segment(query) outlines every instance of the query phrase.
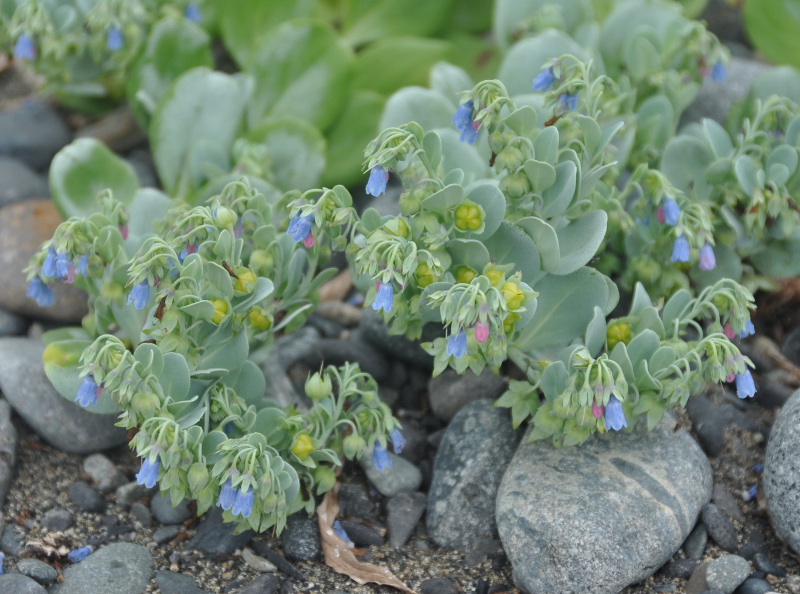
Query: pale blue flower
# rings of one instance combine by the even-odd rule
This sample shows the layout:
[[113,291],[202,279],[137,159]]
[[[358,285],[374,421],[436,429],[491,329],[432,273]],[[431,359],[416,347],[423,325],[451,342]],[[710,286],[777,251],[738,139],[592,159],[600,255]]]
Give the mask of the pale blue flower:
[[369,178],[366,187],[366,193],[374,197],[377,197],[385,193],[388,179],[388,172],[381,166],[377,165],[371,169]]
[[144,309],[148,304],[150,297],[150,287],[148,281],[145,280],[134,286],[129,295],[127,305],[133,303],[135,309],[140,310]]
[[744,374],[737,374],[735,379],[736,385],[737,396],[742,399],[749,397],[753,397],[757,391],[754,382],[753,378],[749,369],[746,369]]
[[32,38],[23,33],[17,39],[14,49],[14,56],[16,59],[32,61],[36,58],[36,46]]
[[56,256],[56,260],[55,264],[56,272],[55,276],[62,279],[69,275],[69,267],[70,263],[66,253],[64,252],[58,252]]
[[290,221],[287,231],[287,235],[291,236],[295,242],[301,242],[305,240],[311,232],[311,230],[314,219],[314,215],[309,215],[302,217],[299,215],[295,215]]
[[202,15],[200,11],[198,6],[194,3],[190,3],[186,5],[184,11],[184,15],[187,20],[200,24],[202,21]]
[[81,255],[78,261],[77,272],[83,276],[88,276],[88,256],[84,254],[85,255]]
[[372,464],[377,471],[381,471],[393,467],[389,456],[388,451],[377,442],[376,442],[373,449]]
[[558,99],[561,109],[565,111],[573,111],[577,109],[578,105],[578,94],[569,94],[565,93],[560,95]]
[[467,353],[467,339],[466,334],[462,328],[457,333],[451,334],[447,341],[446,350],[446,354],[459,358]]
[[84,377],[78,390],[77,395],[74,401],[79,403],[83,407],[94,406],[97,401],[98,394],[100,390],[94,378],[90,373]]
[[142,462],[140,470],[136,475],[137,484],[143,485],[148,488],[153,488],[156,484],[160,467],[160,462],[157,456],[154,462],[150,461],[149,457],[145,457]]
[[686,237],[682,234],[675,240],[671,257],[671,262],[688,262],[690,257],[690,248]]
[[624,427],[627,427],[627,422],[625,418],[621,403],[613,394],[609,399],[605,409],[605,426],[606,430],[613,430],[618,431]]
[[0,550],[0,575],[4,575],[4,561],[5,557],[4,553]]
[[713,248],[709,243],[705,243],[703,247],[700,249],[699,258],[699,266],[700,270],[709,271],[714,269],[716,265],[716,260]]
[[231,509],[235,502],[237,494],[236,490],[233,488],[231,479],[227,479],[222,486],[216,505],[226,511]]
[[681,211],[681,210],[678,204],[674,199],[668,198],[664,198],[662,201],[662,209],[665,223],[668,225],[673,226],[677,225]]
[[378,288],[376,296],[372,304],[373,310],[378,311],[382,309],[387,312],[393,311],[393,302],[394,296],[392,282],[382,283]]
[[550,67],[542,71],[533,79],[532,89],[539,92],[543,92],[550,88],[556,79],[553,68],[554,67]]
[[751,335],[755,334],[755,329],[752,321],[748,320],[745,322],[745,326],[740,333],[741,338],[745,338]]
[[27,296],[36,300],[37,304],[41,307],[52,306],[55,300],[55,296],[50,286],[44,283],[40,277],[38,276],[32,278],[27,289]]
[[712,68],[711,73],[711,79],[716,82],[721,82],[725,80],[727,74],[727,70],[725,64],[721,61],[717,61]]
[[108,29],[106,40],[106,46],[108,50],[112,52],[116,52],[122,49],[124,43],[123,40],[123,36],[121,31],[117,26],[113,26]]
[[49,277],[57,277],[57,254],[54,248],[50,247],[45,257],[43,262],[41,271],[42,275]]
[[231,511],[234,516],[239,515],[245,518],[249,517],[252,511],[254,498],[253,490],[251,486],[246,487],[248,488],[236,492],[236,494]]
[[393,450],[395,454],[400,454],[406,446],[406,441],[398,427],[395,427],[390,433],[389,437],[392,442],[393,446]]
[[460,141],[471,145],[475,144],[479,135],[480,129],[480,124],[473,121],[470,125],[464,128],[461,132]]
[[85,546],[69,552],[67,556],[68,560],[73,563],[77,563],[82,561],[93,552],[93,548],[90,546]]
[[460,104],[452,119],[452,124],[457,130],[462,131],[467,128],[472,126],[472,117],[474,106],[474,102],[470,100],[461,104]]

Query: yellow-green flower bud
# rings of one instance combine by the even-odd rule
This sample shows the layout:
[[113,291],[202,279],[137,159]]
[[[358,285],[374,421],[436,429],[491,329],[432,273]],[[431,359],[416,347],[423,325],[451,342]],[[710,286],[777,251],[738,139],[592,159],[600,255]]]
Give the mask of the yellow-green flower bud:
[[362,456],[367,447],[364,439],[359,435],[354,433],[346,437],[343,441],[343,449],[345,456],[349,459],[356,459]]
[[513,332],[515,323],[522,318],[520,315],[514,312],[512,312],[504,318],[503,327],[505,334],[510,334]]
[[483,224],[484,213],[479,205],[469,200],[467,200],[455,209],[455,225],[459,230],[466,231],[474,231],[480,228]]
[[252,308],[247,315],[250,324],[253,329],[259,331],[269,330],[272,326],[272,321],[270,317],[266,315],[265,310],[258,308]]
[[385,231],[393,235],[406,238],[410,237],[410,229],[405,219],[398,217],[394,217],[385,223],[384,226]]
[[528,179],[524,172],[515,173],[506,175],[500,182],[499,187],[502,192],[514,199],[520,198],[530,191],[530,184]]
[[237,267],[235,271],[237,278],[233,278],[233,284],[234,290],[242,293],[249,294],[254,288],[256,281],[256,275],[249,269],[242,267]]
[[187,473],[187,481],[191,490],[195,493],[197,493],[207,485],[209,481],[209,472],[207,466],[204,464],[199,462],[195,462],[189,466]]
[[524,294],[516,282],[510,281],[504,283],[501,290],[504,298],[506,300],[507,306],[510,310],[514,310],[518,309],[522,306],[524,299]]
[[335,473],[333,471],[330,467],[323,465],[319,465],[313,472],[313,479],[317,486],[316,490],[316,494],[319,495],[328,491],[333,487],[336,481]]
[[422,262],[418,264],[416,269],[415,276],[419,287],[423,288],[428,286],[434,282],[434,277],[432,272],[429,266],[426,262]]
[[498,287],[500,286],[500,282],[504,279],[504,273],[497,269],[491,268],[484,273],[485,275],[493,286]]
[[131,399],[130,408],[144,418],[150,418],[155,416],[161,404],[160,400],[156,394],[149,392],[140,391],[140,392],[135,393]]
[[272,255],[265,250],[258,249],[253,251],[251,254],[249,263],[253,270],[264,275],[268,273],[273,269],[274,263],[274,259]]
[[455,272],[455,278],[457,283],[461,283],[468,284],[472,282],[476,275],[476,271],[468,266],[462,265],[457,268]]
[[238,218],[235,212],[228,208],[220,205],[213,214],[213,221],[217,226],[222,228],[233,229],[237,222]]
[[421,208],[421,201],[417,191],[413,191],[411,192],[405,192],[400,196],[399,201],[400,212],[405,216],[410,217],[418,213]]
[[609,350],[613,350],[614,347],[621,342],[627,345],[631,339],[631,327],[628,323],[618,322],[608,326],[607,331],[607,342]]
[[214,310],[214,315],[210,321],[218,326],[225,317],[228,312],[228,305],[226,301],[222,300],[214,300],[210,303],[212,303]]
[[305,392],[310,399],[315,402],[327,397],[332,393],[332,382],[330,378],[327,374],[321,374],[320,372],[316,372],[306,381],[305,388]]
[[314,446],[311,437],[306,433],[304,432],[297,435],[294,445],[292,445],[291,450],[299,460],[305,460],[314,450]]
[[511,171],[515,171],[522,165],[523,159],[522,152],[517,148],[513,146],[508,146],[497,154],[495,165],[498,168]]

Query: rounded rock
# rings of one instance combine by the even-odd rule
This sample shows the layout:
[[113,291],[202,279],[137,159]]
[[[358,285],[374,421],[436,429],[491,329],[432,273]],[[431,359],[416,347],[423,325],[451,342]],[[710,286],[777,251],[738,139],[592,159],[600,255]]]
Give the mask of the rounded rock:
[[42,526],[48,530],[53,531],[65,531],[73,525],[74,520],[71,514],[66,509],[53,509],[46,512],[41,519]]
[[58,572],[52,566],[37,559],[21,559],[17,561],[17,569],[20,573],[33,579],[37,582],[43,585],[48,585],[56,581],[58,577]]
[[16,574],[4,574],[0,575],[0,594],[48,594],[48,592],[44,587],[34,580],[20,573]]
[[85,594],[89,592],[96,594],[140,594],[145,591],[154,574],[153,569],[154,562],[151,554],[145,547],[130,543],[113,543],[101,548],[82,561],[71,565],[64,570],[64,583],[55,584],[49,589],[49,594]]
[[162,525],[180,524],[190,518],[192,514],[189,508],[189,501],[185,499],[179,502],[177,506],[173,506],[171,499],[163,496],[159,491],[151,499],[150,509],[154,518]]
[[714,503],[710,503],[703,508],[701,516],[703,523],[706,527],[710,538],[721,548],[729,552],[737,552],[739,547],[736,530],[732,523],[724,513]]
[[76,506],[79,510],[94,513],[101,513],[105,511],[106,507],[106,503],[102,496],[93,489],[84,481],[78,481],[69,488],[69,495],[70,499]]
[[427,579],[420,584],[419,589],[420,594],[458,594],[459,590],[451,580],[445,577]]
[[315,517],[309,517],[306,513],[301,511],[292,515],[287,518],[286,526],[280,537],[281,546],[287,559],[294,561],[313,561],[321,558],[322,550],[318,523]]
[[767,594],[773,591],[773,586],[768,582],[762,579],[750,577],[743,582],[734,592],[734,594]]
[[747,579],[751,572],[750,564],[743,558],[736,555],[725,555],[712,561],[709,565],[706,571],[706,580],[710,589],[718,589],[728,594],[732,593],[735,589]]

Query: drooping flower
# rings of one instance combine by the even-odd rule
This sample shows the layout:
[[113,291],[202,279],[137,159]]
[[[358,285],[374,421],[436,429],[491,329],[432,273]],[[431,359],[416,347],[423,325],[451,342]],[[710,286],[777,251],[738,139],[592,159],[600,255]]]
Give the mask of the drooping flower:
[[187,244],[185,248],[179,253],[178,258],[181,265],[189,255],[197,252],[198,247],[197,242],[193,244]]
[[462,328],[456,333],[449,336],[446,348],[446,354],[459,358],[467,353],[467,339],[466,334]]
[[471,145],[475,144],[479,135],[480,129],[480,123],[473,120],[470,124],[461,131],[460,141]]
[[458,131],[462,131],[472,125],[472,116],[474,108],[474,103],[470,100],[461,104],[460,104],[452,119],[452,124]]
[[475,326],[475,338],[478,343],[483,343],[488,339],[489,333],[490,328],[488,322],[483,322],[479,320]]
[[389,437],[392,442],[394,454],[400,454],[406,446],[406,441],[404,437],[397,426],[390,433]]
[[117,26],[113,26],[108,29],[106,39],[106,46],[108,50],[112,52],[116,52],[123,48],[123,36],[121,31]]
[[533,80],[532,89],[539,92],[543,92],[550,88],[556,79],[553,68],[552,66],[539,72]]
[[252,487],[248,486],[247,488],[236,492],[235,499],[231,511],[234,516],[239,515],[245,518],[249,517],[252,511],[254,496]]
[[184,15],[187,20],[200,24],[202,21],[202,15],[200,11],[198,6],[194,3],[190,3],[186,5],[184,11]]
[[758,488],[757,485],[753,485],[743,492],[743,501],[750,501],[756,497]]
[[58,252],[56,256],[55,266],[56,272],[55,276],[61,279],[66,278],[69,274],[69,267],[70,263],[66,253],[64,252]]
[[734,339],[735,333],[735,332],[729,322],[726,322],[723,328],[723,332],[726,337],[730,340]]
[[156,457],[155,461],[151,462],[149,457],[145,457],[142,462],[141,467],[136,476],[137,483],[151,489],[156,485],[160,467],[160,460]]
[[371,169],[369,178],[366,187],[366,193],[374,197],[377,197],[385,193],[389,175],[385,168],[379,165],[377,165]]
[[748,320],[745,322],[745,326],[740,333],[741,338],[745,338],[751,335],[755,334],[755,329],[752,321]]
[[377,471],[381,471],[393,467],[387,451],[380,443],[376,442],[373,449],[372,464]]
[[700,249],[699,258],[699,269],[705,271],[709,271],[714,269],[716,265],[716,260],[713,248],[709,243],[705,243],[703,247]]
[[57,277],[57,267],[56,263],[57,259],[57,254],[54,248],[50,247],[46,255],[42,264],[41,272],[44,276],[51,277]]
[[233,488],[231,479],[227,479],[222,486],[216,505],[226,511],[231,509],[236,501],[237,491]]
[[134,286],[129,295],[127,305],[133,303],[135,309],[140,310],[144,309],[148,304],[150,296],[150,287],[148,281],[145,280]]
[[350,540],[349,536],[342,526],[340,522],[337,520],[333,522],[333,529],[335,534],[342,540],[343,540],[348,548],[354,548],[354,543]]
[[754,396],[756,392],[756,388],[750,370],[746,369],[744,374],[737,374],[735,379],[736,381],[736,386],[737,396],[742,399]]
[[663,221],[668,225],[673,226],[677,225],[681,211],[681,210],[678,204],[674,199],[668,198],[664,198],[662,201],[662,205]]
[[70,551],[67,556],[68,560],[73,563],[77,563],[82,561],[93,552],[93,548],[89,545]]
[[0,550],[0,575],[3,575],[4,571],[4,561],[5,557],[4,553]]
[[33,61],[36,57],[37,52],[35,43],[31,37],[23,33],[17,39],[14,49],[14,58],[21,60]]
[[595,401],[593,401],[591,409],[593,416],[597,419],[601,418],[605,413],[605,406],[601,405]]
[[605,426],[606,430],[613,430],[618,431],[627,426],[627,422],[625,418],[621,403],[616,397],[612,395],[609,400],[605,410]]
[[98,386],[94,378],[90,373],[84,377],[74,401],[79,403],[83,407],[94,406],[102,390],[101,386]]
[[287,230],[287,235],[291,236],[294,241],[298,242],[302,242],[310,235],[314,218],[314,216],[310,214],[302,217],[298,214],[291,219]]
[[690,248],[686,237],[682,234],[675,240],[671,257],[671,262],[688,262],[690,257]]
[[44,283],[40,277],[38,276],[32,278],[27,289],[27,296],[36,300],[37,304],[41,307],[52,306],[55,300],[55,296],[50,286]]
[[380,284],[377,288],[377,294],[372,304],[373,310],[378,311],[382,309],[387,312],[393,312],[393,303],[394,297],[393,286],[391,282]]
[[129,229],[127,225],[120,224],[119,226],[118,224],[118,229],[123,239],[123,240],[127,240],[129,235]]
[[715,82],[723,82],[725,79],[727,74],[727,70],[725,65],[721,60],[716,62],[712,68],[711,73],[711,79]]
[[578,105],[578,94],[571,94],[565,93],[560,95],[558,99],[560,108],[565,111],[573,111],[577,109]]

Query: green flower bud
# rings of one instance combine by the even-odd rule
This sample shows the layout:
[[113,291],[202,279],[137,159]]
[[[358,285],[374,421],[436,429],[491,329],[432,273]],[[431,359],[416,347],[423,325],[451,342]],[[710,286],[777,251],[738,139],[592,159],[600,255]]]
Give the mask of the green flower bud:
[[294,445],[291,448],[291,450],[299,460],[305,460],[315,449],[311,438],[308,433],[302,432],[297,435]]
[[261,273],[261,275],[265,275],[271,271],[272,271],[274,264],[274,259],[272,255],[265,250],[258,249],[253,251],[251,254],[249,264],[256,273]]
[[552,411],[555,416],[563,419],[572,418],[575,414],[577,407],[567,398],[559,397],[552,402]]
[[474,231],[480,229],[483,224],[484,215],[483,210],[479,205],[469,200],[465,200],[462,204],[457,207],[455,211],[455,225],[459,230],[466,231]]
[[501,191],[510,197],[516,199],[520,198],[530,191],[530,184],[526,175],[522,172],[515,173],[506,175],[500,182],[499,186]]
[[359,435],[354,433],[350,435],[343,440],[343,451],[347,459],[356,459],[362,456],[367,447],[364,439]]
[[237,222],[238,217],[234,211],[226,207],[220,206],[214,211],[213,220],[217,226],[222,228],[233,229]]
[[400,212],[405,216],[410,217],[418,213],[421,208],[421,201],[418,194],[415,190],[414,192],[405,192],[400,196],[399,201]]
[[161,404],[160,400],[157,395],[151,392],[138,392],[132,397],[130,405],[132,410],[145,419],[155,416]]
[[332,383],[327,374],[321,374],[317,372],[307,379],[305,386],[305,392],[310,399],[315,402],[323,399],[330,395],[332,391]]
[[189,466],[187,473],[187,481],[193,493],[197,493],[207,485],[209,480],[209,472],[207,466],[200,462],[195,462]]
[[522,165],[523,159],[523,154],[517,147],[509,146],[496,155],[495,166],[499,169],[503,169],[511,171],[515,171]]
[[626,323],[619,322],[614,324],[609,325],[607,329],[607,341],[609,350],[613,350],[614,347],[621,342],[627,345],[631,339],[631,326]]
[[336,479],[335,474],[330,467],[323,465],[319,465],[313,472],[313,477],[314,481],[317,486],[316,490],[316,494],[319,495],[328,491],[334,486]]

